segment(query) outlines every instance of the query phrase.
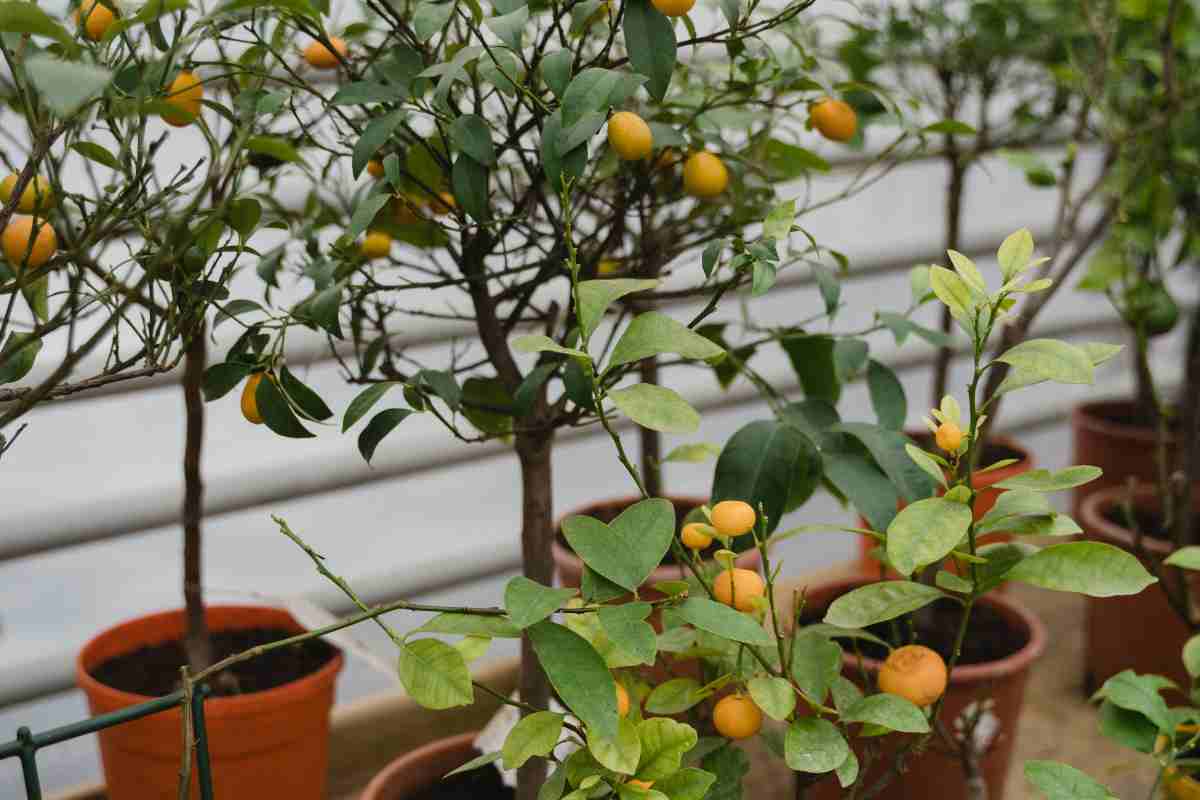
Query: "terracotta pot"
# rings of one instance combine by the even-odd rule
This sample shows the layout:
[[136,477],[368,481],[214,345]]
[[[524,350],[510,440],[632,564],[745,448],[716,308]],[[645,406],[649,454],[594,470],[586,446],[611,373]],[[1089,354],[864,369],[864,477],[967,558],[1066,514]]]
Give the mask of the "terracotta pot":
[[[212,764],[215,795],[223,800],[255,800],[266,797],[285,797],[291,800],[323,800],[326,781],[330,710],[333,704],[335,679],[344,662],[339,652],[319,670],[289,684],[261,692],[207,700],[204,708]],[[175,800],[178,796],[182,720],[177,708],[101,731],[98,735],[108,795],[119,800]],[[116,711],[152,698],[103,685],[90,674],[93,669],[112,658],[146,647],[183,638],[185,625],[182,609],[143,616],[106,630],[88,642],[77,657],[76,682],[85,693],[93,716]],[[212,631],[246,628],[281,628],[302,632],[301,626],[284,610],[251,606],[210,606],[205,613]],[[199,797],[193,768],[192,797]]]
[[[997,498],[1005,490],[992,488],[995,484],[1030,470],[1034,465],[1033,455],[1014,440],[1007,437],[993,437],[988,444],[1000,447],[1018,454],[1019,459],[1016,463],[978,475],[974,482],[979,491],[976,497],[974,508],[974,518],[979,521],[994,506]],[[860,566],[863,572],[872,577],[879,577],[880,563],[870,554],[876,545],[875,540],[862,536],[860,540]],[[980,538],[980,544],[1002,541],[1006,541],[1011,537],[999,531]],[[929,437],[925,433],[909,431],[905,434],[915,440]],[[858,523],[863,527],[871,527],[861,516]],[[939,495],[944,492],[939,485],[938,489]],[[905,504],[901,500],[900,509]],[[897,577],[894,572],[891,577]]]
[[[360,800],[404,800],[433,786],[448,773],[480,755],[473,743],[479,732],[470,732],[437,740],[404,755],[393,761],[373,778],[362,794]],[[479,798],[479,800],[491,800],[491,798]]]
[[[952,674],[940,717],[947,730],[955,732],[955,721],[974,703],[986,703],[989,709],[985,719],[995,723],[981,763],[990,799],[1002,800],[1014,748],[1018,719],[1022,710],[1024,692],[1032,664],[1043,654],[1047,635],[1043,624],[1030,612],[1012,600],[992,593],[977,602],[995,611],[1023,636],[1025,643],[1016,653],[997,661],[957,667]],[[967,792],[960,761],[932,744],[924,753],[909,760],[909,770],[892,780],[879,797],[883,800],[927,800],[935,795],[939,800],[965,800]],[[871,581],[863,579],[849,579],[808,587],[808,608],[822,611],[838,597]],[[844,795],[835,778],[829,777],[811,788],[806,796],[810,800],[834,800]],[[858,658],[849,652],[843,659],[843,674],[856,682],[862,682]],[[882,665],[878,660],[863,658],[862,665],[873,679]],[[898,734],[882,739],[884,749],[889,751],[903,740]],[[869,784],[877,779],[887,767],[877,764],[865,777]],[[975,729],[978,737],[983,730],[983,724]]]
[[[1077,519],[1081,515],[1083,499],[1092,493],[1111,487],[1125,485],[1131,476],[1141,483],[1156,483],[1158,474],[1157,459],[1157,434],[1153,428],[1131,422],[1135,417],[1134,401],[1129,400],[1105,400],[1080,405],[1073,410],[1071,421],[1074,454],[1072,463],[1100,467],[1104,472],[1100,478],[1074,490],[1073,495],[1073,512]],[[1177,453],[1176,439],[1172,435],[1168,441],[1168,463],[1174,463]]]
[[[1182,665],[1182,647],[1191,634],[1190,628],[1170,604],[1160,585],[1155,584],[1135,595],[1106,598],[1087,598],[1086,633],[1085,690],[1090,694],[1112,676],[1126,669],[1167,676],[1181,686],[1189,686],[1191,682]],[[1116,546],[1137,555],[1133,533],[1106,517],[1126,499],[1127,489],[1120,485],[1089,494],[1082,502],[1079,521],[1087,538]],[[1155,488],[1143,486],[1134,493],[1135,506],[1146,509],[1158,509],[1159,503]],[[1161,560],[1174,549],[1168,541],[1144,536],[1141,547]]]
[[[612,516],[641,500],[637,495],[614,500],[602,501],[585,506],[561,517],[555,527],[556,535],[552,548],[557,573],[563,586],[578,588],[581,584],[584,564],[578,556],[561,542],[558,535],[563,521],[567,516],[583,515],[588,516],[605,516],[606,512]],[[638,592],[645,599],[654,599],[661,596],[650,588],[657,582],[686,579],[690,573],[683,565],[662,565],[652,572]],[[667,496],[669,500],[675,505],[678,517],[682,517],[692,510],[708,502],[707,498],[693,497]],[[737,567],[748,569],[757,569],[761,562],[761,556],[757,549],[750,549],[740,554],[735,561]]]

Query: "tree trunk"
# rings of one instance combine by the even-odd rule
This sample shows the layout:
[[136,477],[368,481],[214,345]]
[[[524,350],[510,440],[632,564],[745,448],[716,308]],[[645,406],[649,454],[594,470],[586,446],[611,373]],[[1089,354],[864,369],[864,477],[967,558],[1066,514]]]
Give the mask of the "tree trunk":
[[[1200,476],[1200,403],[1195,402],[1200,390],[1200,314],[1193,314],[1188,327],[1188,339],[1184,381],[1176,404],[1180,417],[1177,436],[1179,440],[1178,469],[1182,474],[1179,486],[1175,512],[1176,530],[1173,537],[1177,546],[1193,545],[1197,543],[1198,534],[1196,516],[1192,511],[1193,484]],[[1165,449],[1166,441],[1160,441],[1158,446]],[[1163,431],[1168,437],[1171,431]]]
[[[522,552],[525,577],[544,585],[551,585],[554,577],[551,543],[554,535],[552,512],[552,451],[553,433],[545,431],[518,434],[516,444],[522,474]],[[550,687],[527,635],[522,637],[519,688],[521,701],[538,709],[546,709],[550,694]],[[538,792],[546,777],[546,763],[540,759],[530,759],[518,772],[517,800],[536,800]]]
[[[960,163],[957,149],[953,144],[952,137],[948,135],[947,142],[949,175],[945,212],[946,228],[945,250],[958,250],[960,246],[963,195],[965,180],[965,166]],[[943,347],[938,350],[935,362],[932,389],[931,407],[938,407],[947,390],[949,368],[953,355],[952,348]],[[952,330],[953,319],[948,307],[943,306],[941,312],[940,327],[943,332],[948,333]]]
[[[662,497],[661,435],[658,431],[639,426],[640,437],[643,486],[650,497]],[[659,367],[656,357],[649,357],[640,363],[640,378],[643,383],[659,385]]]
[[205,618],[202,585],[201,527],[203,486],[201,474],[201,455],[204,431],[204,413],[202,385],[206,359],[206,328],[202,323],[196,326],[187,345],[182,382],[186,412],[186,423],[184,465],[184,479],[185,487],[182,514],[184,533],[184,593],[186,626],[185,645],[191,673],[196,674],[213,663],[211,641]]

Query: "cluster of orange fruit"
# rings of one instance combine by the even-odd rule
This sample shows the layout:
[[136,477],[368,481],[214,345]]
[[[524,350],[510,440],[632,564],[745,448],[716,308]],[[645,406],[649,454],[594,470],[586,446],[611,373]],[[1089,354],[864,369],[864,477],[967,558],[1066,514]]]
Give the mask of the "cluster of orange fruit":
[[[404,195],[395,195],[391,205],[393,221],[400,226],[420,224],[429,216],[443,216],[451,213],[458,207],[453,194],[443,190],[423,202],[419,199]],[[368,260],[372,260],[387,257],[391,251],[392,237],[386,232],[379,230],[370,230],[359,245],[361,255]],[[381,160],[371,159],[366,166],[367,172],[377,180],[385,177],[385,169]]]
[[[27,184],[16,201],[16,211],[21,213],[12,216],[0,236],[0,248],[9,264],[15,268],[24,267],[35,269],[48,262],[57,251],[57,237],[53,228],[43,216],[54,206],[53,192],[48,181],[43,176],[34,176]],[[0,183],[0,204],[6,205],[11,201],[19,178],[17,174],[11,174]]]

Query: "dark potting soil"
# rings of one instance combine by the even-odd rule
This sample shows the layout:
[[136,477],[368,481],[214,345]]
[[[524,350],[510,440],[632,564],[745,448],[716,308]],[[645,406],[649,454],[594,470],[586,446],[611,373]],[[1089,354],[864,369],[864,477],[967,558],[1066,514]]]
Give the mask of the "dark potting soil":
[[[626,509],[629,505],[619,505],[614,503],[602,507],[588,514],[605,523],[610,523]],[[690,503],[683,503],[672,500],[676,516],[675,529],[677,533],[681,530],[684,521],[691,512],[700,506]],[[723,546],[715,540],[713,545],[701,552],[701,558],[710,559]],[[673,566],[678,564],[673,549],[668,551],[660,563],[664,566]],[[735,540],[735,545],[740,545],[740,540],[745,540],[747,546],[734,546],[739,553],[751,544],[751,537],[748,535]],[[556,535],[560,545],[569,550],[571,549],[562,532],[558,531]]]
[[[868,631],[893,645],[920,644],[934,650],[945,660],[949,661],[962,615],[962,607],[951,600],[936,602],[921,610],[890,621],[869,626]],[[999,611],[982,604],[977,604],[972,611],[959,664],[965,665],[994,662],[1018,653],[1028,642],[1027,633],[1015,628]],[[882,661],[889,653],[881,646],[865,640],[847,640],[840,641],[845,652],[854,653],[857,641],[857,649],[863,656]],[[821,620],[824,614],[824,609],[802,616],[802,624],[812,624]]]
[[[264,691],[298,680],[317,671],[335,656],[337,649],[318,639],[272,651],[253,659],[233,665],[209,682],[215,696],[226,696]],[[92,670],[92,676],[102,684],[124,691],[155,697],[167,695],[179,688],[180,667],[188,662],[182,641],[174,641],[145,647],[101,663]],[[278,628],[256,628],[212,632],[213,657],[219,660],[259,645],[267,644],[293,636],[296,632]]]
[[[981,468],[1002,460],[1016,459],[1021,460],[1027,456],[1024,452],[997,442],[985,442],[982,453],[978,462]],[[922,433],[910,437],[921,448],[935,452],[939,452],[935,445],[932,434]]]
[[[1156,427],[1155,417],[1147,410],[1135,403],[1106,403],[1098,404],[1089,408],[1089,413],[1113,424],[1131,427],[1143,428],[1153,431]],[[1178,432],[1179,425],[1176,414],[1171,414],[1168,426],[1172,433]]]
[[[1132,509],[1133,528],[1124,508],[1118,507],[1112,507],[1104,510],[1101,515],[1112,524],[1129,531],[1136,531],[1148,538],[1164,541],[1170,541],[1170,531],[1166,530],[1164,517],[1161,511],[1136,507]],[[1193,523],[1193,529],[1200,529],[1200,520]]]
[[510,800],[515,797],[514,791],[502,782],[499,771],[491,764],[481,768],[458,774],[444,779],[424,790],[413,795],[409,800]]

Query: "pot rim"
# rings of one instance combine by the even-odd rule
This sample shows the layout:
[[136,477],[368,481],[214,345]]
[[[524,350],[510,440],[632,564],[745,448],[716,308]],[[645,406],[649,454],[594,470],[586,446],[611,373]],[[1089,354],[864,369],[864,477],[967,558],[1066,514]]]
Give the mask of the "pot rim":
[[[1107,519],[1103,513],[1121,503],[1129,491],[1128,487],[1119,485],[1094,491],[1086,495],[1080,507],[1080,522],[1086,534],[1096,532],[1108,539],[1114,540],[1129,552],[1136,552],[1135,534],[1128,529]],[[1136,507],[1143,508],[1149,507],[1162,508],[1156,486],[1140,483],[1133,487],[1133,500]],[[1172,543],[1153,536],[1144,536],[1141,540],[1141,547],[1157,556],[1165,557],[1175,550]]]
[[[584,564],[581,558],[572,550],[559,542],[563,523],[568,516],[589,515],[598,509],[616,506],[627,507],[643,499],[640,495],[627,495],[622,497],[592,502],[562,515],[556,519],[554,528],[555,534],[551,541],[552,556],[556,566],[560,572],[582,573]],[[651,586],[655,583],[678,579],[685,568],[678,564],[660,564],[648,577],[642,586]],[[738,554],[734,564],[740,568],[755,569],[761,561],[761,555],[757,548],[752,547]],[[677,495],[669,494],[662,497],[678,504],[693,504],[698,507],[709,502],[708,498],[704,498],[697,495]]]
[[[1017,652],[998,660],[975,664],[956,666],[951,674],[949,686],[960,686],[986,683],[1024,671],[1044,654],[1048,638],[1045,626],[1037,616],[1013,599],[991,592],[984,595],[977,601],[996,610],[1016,627],[1024,629],[1028,637],[1026,643]],[[836,598],[847,590],[878,582],[867,578],[850,577],[819,584],[809,589],[833,592]],[[874,675],[882,666],[882,661],[864,656],[861,660],[863,668]],[[860,661],[857,655],[843,653],[843,666],[857,670]]]
[[[184,616],[184,609],[176,608],[143,614],[108,627],[90,638],[78,652],[75,665],[76,685],[89,696],[101,697],[107,702],[125,706],[135,705],[156,699],[152,696],[123,690],[102,683],[89,672],[96,664],[95,651],[103,642],[135,630],[151,621]],[[214,697],[205,701],[205,707],[228,713],[252,713],[259,708],[272,706],[300,691],[333,682],[344,665],[344,654],[341,649],[326,641],[334,650],[334,656],[317,670],[280,686],[261,691],[223,697]],[[306,631],[286,609],[264,605],[218,604],[205,606],[206,618],[210,613],[238,611],[287,618],[297,633]],[[148,643],[138,641],[133,644],[132,651]],[[217,630],[233,629],[241,626],[231,625]]]
[[432,754],[443,751],[466,750],[473,752],[479,752],[473,743],[480,732],[471,731],[437,739],[399,756],[388,763],[383,769],[376,773],[361,794],[362,800],[384,800],[383,791],[391,782],[395,776],[409,770],[414,762],[423,760]]
[[[1134,401],[1128,398],[1113,397],[1080,403],[1073,408],[1071,414],[1072,426],[1078,430],[1084,430],[1108,437],[1128,439],[1139,444],[1156,444],[1158,439],[1156,430],[1148,426],[1112,421],[1103,413],[1102,409],[1131,409],[1134,405]],[[1168,442],[1174,443],[1177,437],[1169,433]]]

